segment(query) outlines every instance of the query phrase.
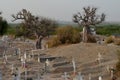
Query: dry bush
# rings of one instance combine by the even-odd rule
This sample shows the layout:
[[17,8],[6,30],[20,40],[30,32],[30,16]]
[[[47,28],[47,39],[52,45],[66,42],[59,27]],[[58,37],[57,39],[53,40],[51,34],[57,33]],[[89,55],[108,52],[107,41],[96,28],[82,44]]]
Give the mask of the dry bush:
[[114,41],[113,37],[111,36],[109,36],[109,37],[105,39],[105,43],[113,43]]
[[95,43],[96,43],[96,41],[95,36],[91,35],[89,35],[88,38],[88,42]]
[[57,35],[56,33],[57,36],[52,38],[48,41],[48,45],[49,47],[53,47],[63,44],[70,44],[79,43],[81,41],[81,37],[78,29],[74,28],[70,26],[65,26],[67,27],[59,27],[56,31]]
[[77,29],[70,26],[65,26],[67,27],[61,27],[57,29],[57,34],[59,39],[62,44],[66,44],[67,42],[67,44],[72,43],[79,43],[81,38],[80,35],[79,31]]
[[120,45],[120,39],[116,39],[115,41],[114,39],[114,44],[116,45]]
[[52,37],[47,43],[49,48],[57,46],[61,44],[61,43],[58,38],[57,35],[56,37]]

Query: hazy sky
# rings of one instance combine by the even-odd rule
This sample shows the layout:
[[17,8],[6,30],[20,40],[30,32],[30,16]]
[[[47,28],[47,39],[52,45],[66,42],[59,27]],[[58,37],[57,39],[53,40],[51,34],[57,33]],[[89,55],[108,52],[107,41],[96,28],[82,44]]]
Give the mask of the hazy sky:
[[72,17],[74,13],[76,13],[83,10],[81,9],[86,6],[93,6],[98,8],[98,13],[104,12],[107,15],[106,20],[107,21],[115,21],[120,22],[120,0],[0,0],[0,11],[4,12],[3,13],[4,18],[10,22],[11,22],[12,19],[11,14],[16,14],[16,13],[24,8],[25,9],[27,9],[35,15],[48,17],[53,19],[57,20],[72,21]]

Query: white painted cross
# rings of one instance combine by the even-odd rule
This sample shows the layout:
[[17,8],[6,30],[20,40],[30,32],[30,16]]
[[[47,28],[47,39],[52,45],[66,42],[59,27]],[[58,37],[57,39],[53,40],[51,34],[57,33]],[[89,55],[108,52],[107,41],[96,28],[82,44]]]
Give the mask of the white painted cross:
[[26,51],[24,54],[24,58],[26,61],[27,58]]
[[38,62],[40,62],[40,59],[38,55]]
[[65,79],[63,80],[69,80],[67,79],[71,76],[67,75],[67,72],[65,72],[64,71],[64,75],[60,76]]
[[73,57],[72,61],[74,74],[76,73],[76,66],[74,58]]
[[102,76],[100,76],[99,75],[98,80],[102,80]]
[[47,58],[45,64],[46,62],[46,66],[49,66],[50,64],[49,60]]
[[91,72],[89,75],[89,80],[91,80]]
[[101,53],[98,53],[98,58],[97,59],[99,62],[100,64],[102,59],[103,59]]
[[82,76],[80,71],[78,74],[78,80],[83,80],[83,74]]

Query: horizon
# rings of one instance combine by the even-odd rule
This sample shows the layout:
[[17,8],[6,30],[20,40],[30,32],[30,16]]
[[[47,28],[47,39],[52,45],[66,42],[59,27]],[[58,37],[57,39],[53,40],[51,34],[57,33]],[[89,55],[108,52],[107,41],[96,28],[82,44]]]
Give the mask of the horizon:
[[[44,0],[35,0],[37,1],[29,0],[9,0],[11,1],[5,0],[0,0],[1,1],[0,6],[0,11],[2,11],[2,15],[4,19],[8,21],[10,23],[17,23],[17,22],[13,22],[11,21],[12,19],[11,15],[14,14],[15,14],[23,9],[26,9],[30,11],[33,15],[38,16],[42,16],[46,17],[59,21],[65,21],[72,22],[72,18],[73,14],[77,14],[75,13],[80,12],[84,11],[81,9],[84,7],[90,6],[99,8],[98,9],[97,12],[97,14],[105,13],[106,15],[106,21],[104,22],[120,22],[120,18],[118,17],[120,17],[119,13],[120,15],[120,10],[117,8],[120,7],[120,1],[116,1],[112,0],[108,2],[109,1],[99,0],[101,1],[95,0],[68,0],[70,1],[66,0],[67,1],[61,0],[50,0],[52,1],[47,0],[43,1]],[[21,21],[17,21],[19,22]]]

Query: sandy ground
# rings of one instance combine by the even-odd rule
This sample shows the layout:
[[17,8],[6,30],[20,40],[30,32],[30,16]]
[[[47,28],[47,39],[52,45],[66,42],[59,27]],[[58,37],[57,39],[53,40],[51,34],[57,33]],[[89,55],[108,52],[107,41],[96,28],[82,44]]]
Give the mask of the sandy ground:
[[[120,50],[120,46],[117,46],[112,44],[106,45],[108,44],[101,44],[101,45],[94,43],[77,43],[79,44],[65,45],[53,48],[48,49],[42,52],[39,49],[38,53],[42,54],[44,53],[48,55],[50,55],[56,57],[64,57],[68,59],[66,60],[70,62],[70,64],[64,66],[67,67],[72,66],[72,58],[76,59],[75,60],[76,65],[77,69],[77,72],[81,72],[85,77],[85,79],[88,79],[88,75],[91,74],[92,74],[92,79],[95,80],[99,77],[98,76],[102,74],[103,78],[103,80],[110,80],[110,75],[108,71],[107,70],[108,67],[114,67],[117,61],[117,50]],[[16,64],[14,65],[21,69],[21,70],[21,72],[25,72],[21,68],[21,63],[17,56],[13,56],[8,58],[9,61],[7,65],[5,65],[4,66],[2,56],[0,59],[0,68],[3,73],[3,80],[8,80],[9,77],[9,80],[12,80],[11,75],[11,64]],[[33,70],[30,72],[35,71],[31,74],[36,76],[33,77],[37,77],[37,73],[39,69],[40,68],[44,67],[44,64],[41,63],[41,64],[37,62],[36,58],[35,60],[31,61],[28,66],[29,66],[29,70]],[[16,43],[12,45],[12,46],[21,48],[22,55],[22,57],[26,49],[29,50],[35,47],[33,46],[29,46],[32,44],[28,43],[29,44],[21,43]],[[57,78],[53,78],[54,76],[58,74],[58,76],[62,75],[66,69],[66,68],[62,70],[62,71],[58,73],[54,73],[48,74],[48,77],[46,77],[47,75],[42,76],[48,78],[50,79],[48,80],[56,80]],[[102,59],[101,64],[98,64],[97,60],[98,54],[99,52],[102,56]],[[8,50],[9,55],[14,53],[14,51],[10,50],[9,52]],[[60,68],[62,67],[58,67],[55,69]],[[72,71],[68,72],[71,74]],[[63,66],[62,66],[63,68],[65,67]],[[58,79],[59,80],[60,80],[59,78]]]

